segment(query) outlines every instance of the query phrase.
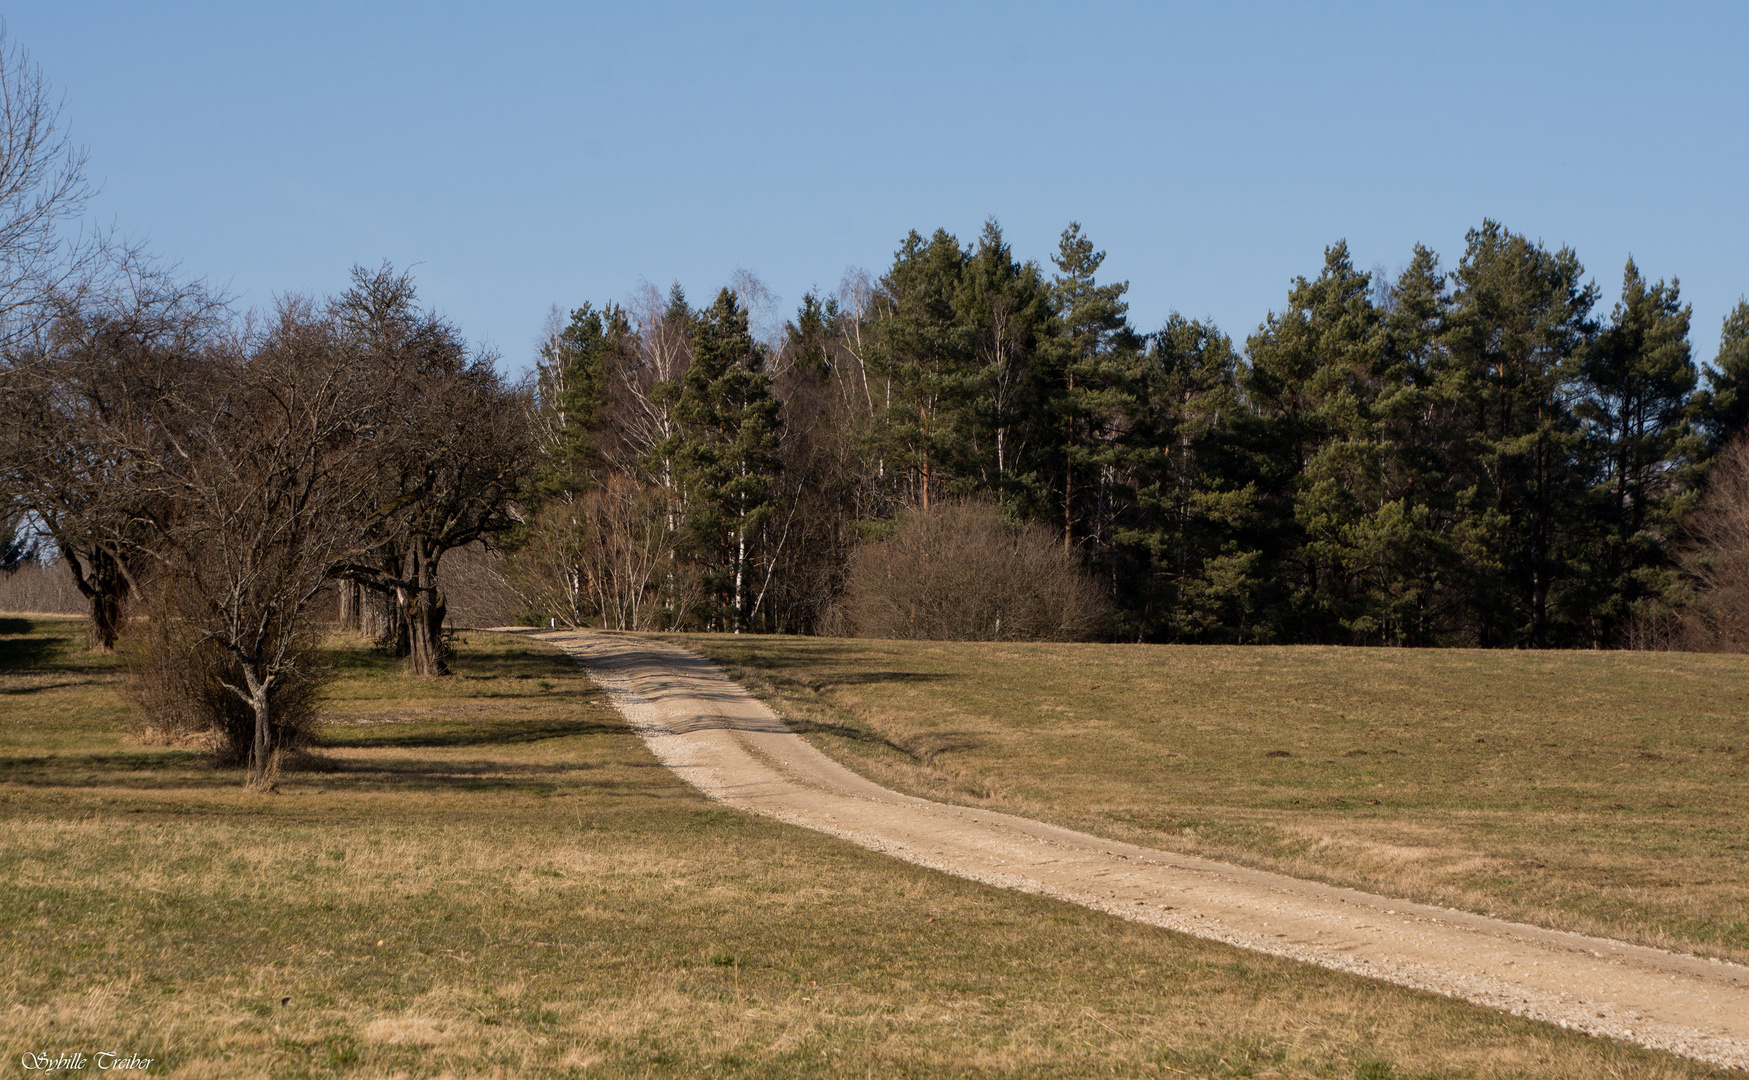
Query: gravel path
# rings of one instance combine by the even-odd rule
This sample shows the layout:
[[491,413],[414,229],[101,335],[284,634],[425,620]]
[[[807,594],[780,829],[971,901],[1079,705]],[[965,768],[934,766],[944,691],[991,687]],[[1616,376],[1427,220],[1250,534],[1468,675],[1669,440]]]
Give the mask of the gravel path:
[[713,799],[846,839],[911,862],[982,882],[1053,897],[1187,934],[1426,990],[1601,1036],[1623,1039],[1725,1066],[1749,1070],[1749,968],[1428,906],[1108,840],[1014,816],[941,804],[892,792],[856,775],[812,747],[711,663],[672,644],[607,634],[561,632],[536,634],[574,655],[663,763]]

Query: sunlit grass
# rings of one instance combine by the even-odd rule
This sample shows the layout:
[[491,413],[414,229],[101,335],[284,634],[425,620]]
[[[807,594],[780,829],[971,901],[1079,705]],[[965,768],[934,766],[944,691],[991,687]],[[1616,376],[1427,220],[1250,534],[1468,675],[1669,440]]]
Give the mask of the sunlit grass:
[[339,642],[317,770],[282,773],[277,796],[254,795],[191,750],[136,742],[115,663],[79,652],[76,625],[35,622],[27,635],[6,623],[0,651],[0,1046],[14,1063],[27,1051],[136,1053],[153,1059],[152,1076],[1253,1076],[1362,1077],[1461,1076],[1688,1077],[1713,1074],[1687,1062],[1420,994],[1172,935],[1060,903],[983,888],[708,802],[660,768],[565,657],[529,639],[475,633],[462,642],[454,680],[417,682],[357,643]]
[[1557,927],[1749,961],[1749,657],[1663,653],[935,643],[694,636],[684,639],[768,694],[825,748],[879,781],[933,797],[1004,808],[1114,837]]

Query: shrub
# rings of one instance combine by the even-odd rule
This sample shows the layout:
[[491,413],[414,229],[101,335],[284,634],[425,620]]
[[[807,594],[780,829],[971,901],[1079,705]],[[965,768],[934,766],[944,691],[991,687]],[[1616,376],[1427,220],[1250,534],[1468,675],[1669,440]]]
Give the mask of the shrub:
[[[211,638],[199,631],[198,622],[179,609],[174,589],[154,587],[146,618],[139,621],[129,651],[130,689],[143,714],[143,735],[155,741],[175,742],[197,740],[211,746],[220,766],[247,765],[255,733],[255,711],[232,687],[246,686],[240,662]],[[317,722],[317,698],[330,673],[320,662],[319,643],[312,632],[304,632],[287,650],[294,659],[287,676],[271,690],[271,744],[276,754],[308,746]]]
[[891,538],[862,544],[852,553],[841,610],[843,626],[856,636],[940,640],[1075,641],[1094,637],[1109,608],[1096,585],[1080,571],[1074,558],[1048,528],[1040,524],[1014,525],[996,507],[979,501],[958,500],[904,516]]

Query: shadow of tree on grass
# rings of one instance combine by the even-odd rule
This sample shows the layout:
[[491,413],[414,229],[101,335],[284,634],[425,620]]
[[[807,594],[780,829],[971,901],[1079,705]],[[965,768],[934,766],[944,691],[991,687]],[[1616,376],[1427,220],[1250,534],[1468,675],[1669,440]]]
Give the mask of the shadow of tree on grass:
[[623,725],[595,719],[550,719],[537,721],[401,722],[390,722],[365,726],[328,725],[320,730],[313,745],[317,749],[368,748],[432,748],[529,744],[554,739],[625,732]]

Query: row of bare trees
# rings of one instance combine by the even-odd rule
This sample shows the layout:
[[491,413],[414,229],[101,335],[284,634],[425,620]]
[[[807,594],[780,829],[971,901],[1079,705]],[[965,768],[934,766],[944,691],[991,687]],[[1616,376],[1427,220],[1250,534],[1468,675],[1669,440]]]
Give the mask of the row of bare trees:
[[445,553],[504,527],[532,446],[523,392],[498,375],[492,355],[469,350],[452,325],[418,307],[410,279],[389,269],[355,271],[353,288],[328,303],[288,297],[270,315],[240,317],[207,291],[130,260],[74,293],[50,295],[49,316],[0,355],[0,444],[9,496],[62,556],[91,605],[94,646],[113,648],[132,606],[149,610],[163,662],[204,671],[237,708],[208,708],[205,716],[258,778],[297,727],[276,705],[306,698],[313,677],[311,623],[337,581],[348,582],[387,610],[386,635],[415,675],[446,673],[441,635],[445,603],[437,572]]

